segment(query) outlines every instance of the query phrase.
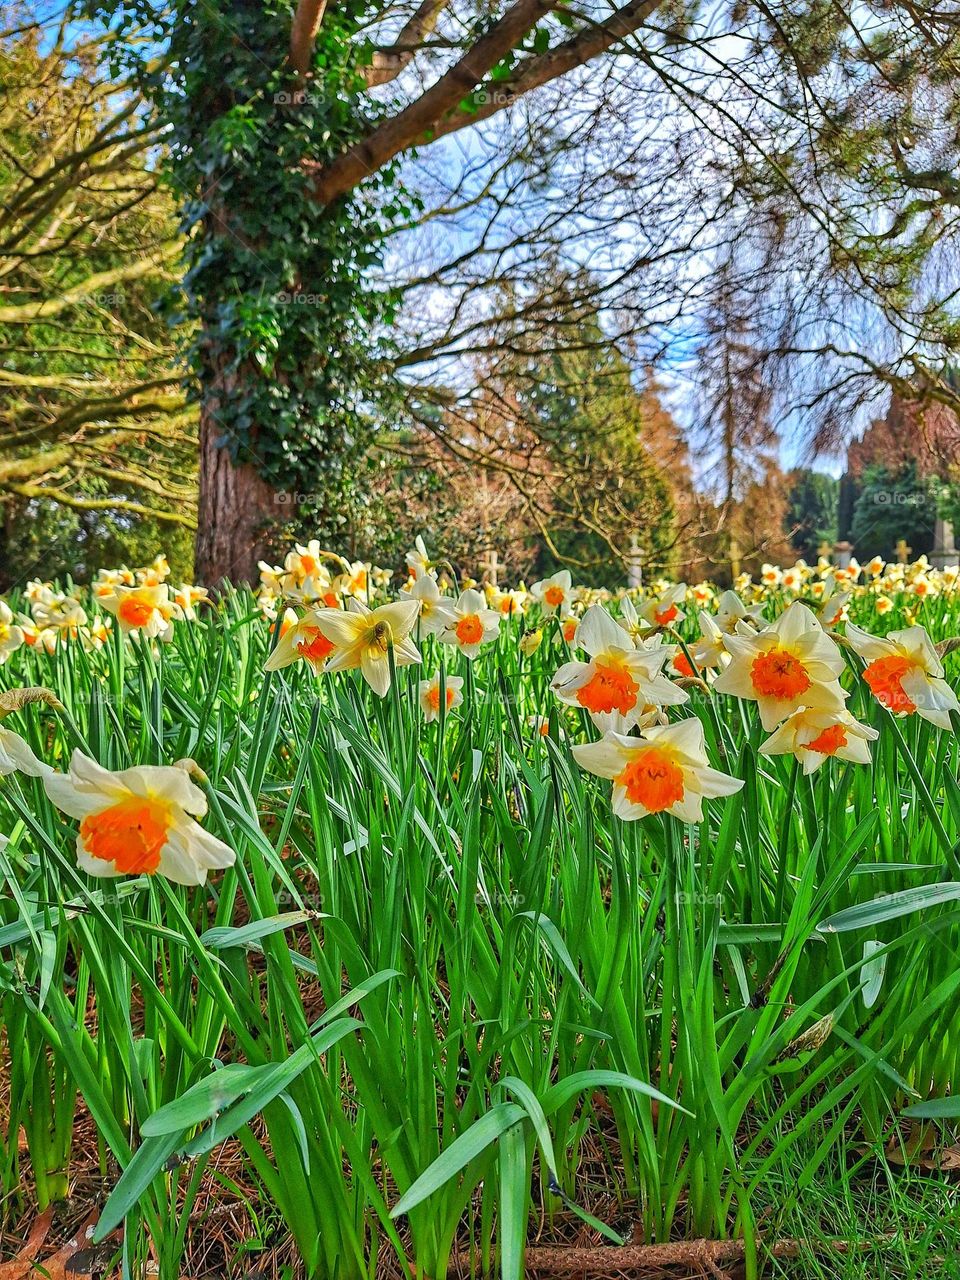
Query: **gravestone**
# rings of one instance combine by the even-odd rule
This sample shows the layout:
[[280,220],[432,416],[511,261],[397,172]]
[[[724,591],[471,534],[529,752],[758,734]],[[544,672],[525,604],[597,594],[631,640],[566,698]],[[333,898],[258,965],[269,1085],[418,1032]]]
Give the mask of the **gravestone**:
[[960,555],[955,545],[952,523],[938,516],[935,522],[934,541],[934,547],[930,557],[931,564],[938,569],[960,565]]

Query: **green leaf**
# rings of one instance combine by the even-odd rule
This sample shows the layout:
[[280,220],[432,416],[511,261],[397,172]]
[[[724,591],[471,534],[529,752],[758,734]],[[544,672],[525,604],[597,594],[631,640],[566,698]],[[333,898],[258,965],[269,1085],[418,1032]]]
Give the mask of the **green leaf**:
[[525,1112],[517,1104],[500,1104],[490,1109],[447,1147],[416,1180],[389,1213],[392,1219],[408,1212],[426,1199],[456,1175],[511,1127],[525,1118]]
[[947,902],[960,900],[960,883],[945,882],[938,884],[909,889],[881,896],[865,903],[841,910],[820,923],[817,928],[820,933],[839,933],[870,926]]

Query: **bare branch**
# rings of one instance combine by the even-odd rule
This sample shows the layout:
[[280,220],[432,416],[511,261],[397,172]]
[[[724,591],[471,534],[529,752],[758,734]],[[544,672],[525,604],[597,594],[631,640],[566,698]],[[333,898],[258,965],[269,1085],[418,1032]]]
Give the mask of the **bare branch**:
[[314,197],[322,204],[328,204],[353,188],[366,176],[375,173],[399,153],[418,141],[449,111],[471,92],[490,70],[516,46],[527,32],[556,5],[556,0],[518,0],[474,46],[468,53],[417,99],[397,115],[385,121],[364,139],[351,147],[326,168],[315,166],[312,171]]

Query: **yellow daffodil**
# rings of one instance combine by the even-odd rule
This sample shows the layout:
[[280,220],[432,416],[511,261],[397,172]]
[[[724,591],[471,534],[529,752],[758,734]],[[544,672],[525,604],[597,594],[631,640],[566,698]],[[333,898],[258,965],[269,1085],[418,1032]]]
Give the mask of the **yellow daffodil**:
[[538,650],[542,643],[543,639],[543,631],[541,627],[524,633],[519,642],[519,647],[522,653],[526,656],[531,656]]
[[522,614],[529,593],[522,589],[514,589],[506,591],[492,590],[490,598],[490,606],[504,617]]
[[348,610],[318,609],[312,616],[322,636],[334,646],[326,660],[325,671],[358,669],[371,688],[382,698],[389,690],[391,681],[389,655],[392,644],[395,666],[400,666],[420,662],[420,652],[409,638],[419,613],[420,602],[416,600],[395,601],[372,610],[355,598],[350,600]]
[[103,608],[116,617],[122,631],[126,634],[134,634],[151,640],[156,637],[169,638],[172,630],[168,589],[165,583],[153,586],[117,586],[112,595],[102,597],[99,602]]
[[334,645],[321,630],[318,620],[319,610],[313,609],[300,618],[291,610],[286,610],[280,625],[280,638],[264,663],[264,670],[270,671],[281,669],[299,660],[307,661],[318,671],[322,670],[327,659],[334,649]]

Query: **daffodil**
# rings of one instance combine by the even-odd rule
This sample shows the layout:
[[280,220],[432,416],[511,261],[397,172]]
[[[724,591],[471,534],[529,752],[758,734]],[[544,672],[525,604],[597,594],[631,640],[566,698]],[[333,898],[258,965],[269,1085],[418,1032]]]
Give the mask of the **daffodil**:
[[409,638],[419,613],[420,602],[416,600],[395,601],[372,610],[355,598],[350,600],[347,610],[319,609],[312,616],[321,635],[334,646],[326,661],[325,671],[359,669],[364,679],[380,697],[389,691],[391,680],[389,657],[391,645],[396,667],[420,662],[420,652]]
[[960,710],[956,695],[944,678],[944,668],[923,626],[913,626],[889,633],[886,637],[875,637],[849,622],[846,628],[846,639],[866,663],[863,678],[878,701],[894,714],[915,714],[943,728],[950,729],[950,712]]
[[490,603],[493,609],[500,613],[503,617],[522,614],[528,595],[524,589],[515,589],[504,591],[493,589],[490,594]]
[[419,634],[424,637],[437,634],[456,622],[456,616],[453,599],[442,595],[436,579],[428,573],[421,573],[411,583],[407,593],[409,598],[418,600],[420,604],[418,627]]
[[564,664],[555,674],[551,687],[561,702],[585,708],[600,728],[622,731],[637,723],[646,706],[678,705],[688,701],[688,695],[663,676],[662,669],[670,651],[663,646],[637,648],[623,629],[601,605],[592,605],[585,613],[578,630],[577,644],[589,654],[589,662],[575,661]]
[[68,815],[81,821],[76,847],[80,866],[96,877],[159,873],[178,884],[193,885],[205,883],[208,871],[229,866],[235,861],[235,852],[200,826],[196,819],[205,816],[207,805],[205,795],[188,777],[192,761],[173,766],[140,766],[118,772],[109,771],[76,749],[66,774],[47,772],[42,781],[50,801]]
[[487,607],[485,596],[477,589],[469,588],[463,591],[454,605],[455,620],[439,633],[439,639],[445,643],[456,645],[467,659],[474,659],[483,645],[496,640],[500,626],[500,614]]
[[721,594],[715,619],[717,625],[724,634],[733,634],[741,629],[741,623],[755,630],[763,627],[762,605],[746,606],[740,596],[734,590],[726,590]]
[[642,606],[641,615],[651,627],[673,627],[683,620],[685,615],[679,606],[685,598],[687,589],[685,584],[677,584],[662,592],[658,597],[646,601]]
[[0,726],[0,776],[6,776],[14,772],[20,772],[31,777],[41,777],[53,772],[52,768],[40,760],[21,736],[14,731]]
[[285,559],[283,576],[292,578],[292,585],[303,583],[308,578],[324,577],[329,584],[329,575],[323,562],[327,555],[321,548],[318,540],[314,539],[305,544],[296,544],[293,550],[288,553]]
[[134,571],[134,580],[141,585],[156,585],[165,581],[171,572],[168,558],[161,552],[150,565]]
[[839,712],[828,712],[802,708],[786,719],[760,747],[760,753],[767,755],[793,754],[800,762],[804,773],[809,774],[817,770],[831,756],[854,763],[867,764],[872,760],[868,743],[879,736],[878,731],[858,721],[845,709]]
[[15,622],[13,613],[5,601],[0,600],[0,665],[6,662],[12,654],[24,644],[24,633],[22,628]]
[[714,617],[702,609],[699,614],[701,633],[699,637],[689,648],[698,667],[716,670],[722,669],[730,660],[725,644],[725,634],[720,627]]
[[655,813],[666,812],[685,822],[699,822],[703,818],[703,799],[730,795],[740,790],[745,783],[710,767],[706,752],[703,727],[697,718],[689,718],[673,724],[646,729],[639,738],[608,731],[601,741],[573,746],[573,755],[582,769],[613,781],[612,805],[614,814],[626,821],[636,820]]
[[568,615],[561,620],[561,632],[564,642],[571,648],[576,647],[577,635],[579,627],[579,620],[576,616]]
[[793,602],[775,622],[756,635],[730,635],[724,641],[732,660],[713,685],[717,691],[757,702],[762,725],[768,732],[801,707],[839,713],[847,696],[837,680],[845,666],[840,651],[808,608],[799,602]]
[[100,605],[116,618],[124,634],[134,634],[151,640],[156,637],[169,638],[172,631],[168,588],[164,583],[152,586],[117,586],[113,594],[100,598]]
[[826,630],[831,630],[845,620],[849,603],[852,598],[852,593],[848,591],[840,592],[835,590],[834,580],[830,579],[824,585],[825,589],[822,603],[817,615],[818,619]]
[[567,570],[561,570],[551,576],[539,581],[532,586],[530,594],[532,598],[541,608],[545,614],[552,614],[569,606],[573,596],[571,573]]
[[281,669],[299,660],[307,661],[318,671],[323,669],[327,659],[334,650],[334,644],[322,631],[318,621],[319,610],[313,609],[300,618],[290,609],[285,612],[280,624],[280,638],[264,663],[264,670],[270,671]]
[[533,630],[525,632],[519,641],[519,649],[526,656],[532,656],[541,646],[543,639],[543,632],[542,628],[537,628]]
[[347,565],[345,572],[334,579],[333,588],[336,593],[342,595],[348,595],[358,599],[362,597],[363,601],[368,602],[370,593],[371,566],[364,562],[357,561],[352,563],[343,562]]
[[185,620],[192,621],[196,619],[196,606],[209,600],[209,593],[207,589],[190,584],[182,584],[180,588],[175,591],[173,599],[182,616]]
[[419,683],[419,699],[425,722],[429,723],[439,718],[442,702],[448,712],[463,702],[462,687],[464,682],[462,677],[446,676],[443,683],[444,687],[442,693],[440,679],[439,676]]
[[405,560],[409,575],[415,579],[425,575],[432,575],[434,566],[428,555],[422,535],[416,535],[414,549],[406,553]]

